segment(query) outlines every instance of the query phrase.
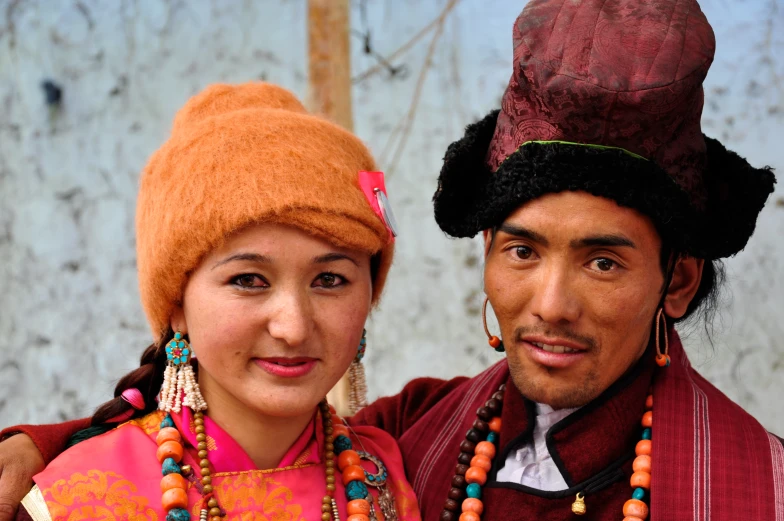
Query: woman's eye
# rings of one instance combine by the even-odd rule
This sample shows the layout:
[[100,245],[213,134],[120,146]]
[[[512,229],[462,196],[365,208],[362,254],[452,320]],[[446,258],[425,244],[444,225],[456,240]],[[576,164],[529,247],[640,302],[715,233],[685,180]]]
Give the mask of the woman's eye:
[[600,271],[604,272],[608,272],[612,270],[617,264],[616,262],[606,258],[600,258],[593,261],[594,266]]
[[244,288],[255,288],[268,286],[262,278],[257,275],[253,274],[244,274],[236,277],[231,281],[238,286]]
[[337,287],[342,285],[346,282],[341,276],[331,273],[324,273],[319,275],[314,283],[314,285],[318,287],[331,288]]
[[515,253],[518,258],[523,260],[527,260],[531,258],[533,254],[533,250],[526,246],[519,246],[515,248]]

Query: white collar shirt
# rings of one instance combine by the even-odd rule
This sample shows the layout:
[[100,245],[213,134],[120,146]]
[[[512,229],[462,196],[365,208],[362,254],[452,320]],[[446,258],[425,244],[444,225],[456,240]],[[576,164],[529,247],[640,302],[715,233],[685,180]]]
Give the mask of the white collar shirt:
[[566,409],[554,410],[551,406],[536,403],[536,419],[532,439],[521,447],[509,453],[502,468],[497,473],[497,482],[510,482],[526,486],[543,491],[557,491],[569,488],[548,450],[546,443],[546,434],[551,427],[576,410],[577,409]]

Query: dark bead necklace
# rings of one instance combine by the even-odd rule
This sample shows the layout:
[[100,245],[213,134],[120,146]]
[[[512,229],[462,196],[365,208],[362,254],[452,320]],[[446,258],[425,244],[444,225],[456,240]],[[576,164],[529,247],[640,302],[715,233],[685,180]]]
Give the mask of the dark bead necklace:
[[[480,521],[484,508],[482,500],[482,488],[485,484],[494,459],[496,455],[501,427],[501,413],[506,385],[502,384],[486,403],[477,410],[477,418],[461,443],[460,452],[449,492],[439,519],[443,521]],[[651,449],[653,396],[649,393],[645,406],[646,411],[642,419],[642,440],[637,444],[636,451],[637,456],[633,464],[634,473],[630,481],[634,491],[631,499],[625,503],[623,509],[624,521],[643,521],[648,517],[649,509],[644,500],[650,493]],[[582,515],[587,513],[583,494],[578,493],[572,508],[573,514]]]
[[448,496],[440,516],[440,521],[453,521],[471,519],[479,520],[483,509],[481,501],[481,486],[485,484],[495,455],[501,426],[501,413],[506,386],[503,383],[487,402],[476,411],[477,418],[461,443],[460,452]]

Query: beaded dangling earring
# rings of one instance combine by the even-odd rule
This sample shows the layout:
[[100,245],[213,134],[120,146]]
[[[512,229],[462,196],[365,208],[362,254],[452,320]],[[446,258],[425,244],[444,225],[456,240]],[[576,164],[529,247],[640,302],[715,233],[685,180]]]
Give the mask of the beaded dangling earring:
[[349,406],[350,414],[354,414],[361,408],[367,406],[367,387],[365,371],[362,361],[364,357],[366,349],[366,330],[363,329],[363,334],[359,344],[356,356],[352,362],[349,369]]
[[505,352],[505,347],[501,339],[498,337],[490,334],[487,324],[486,315],[487,305],[489,301],[488,297],[485,298],[482,309],[482,319],[485,332],[488,338],[488,342],[490,346],[494,348],[498,352]]
[[164,374],[164,379],[161,390],[158,409],[162,411],[180,413],[182,404],[188,407],[195,413],[208,409],[207,405],[201,393],[190,361],[193,356],[193,352],[190,345],[181,332],[177,331],[172,339],[165,346],[168,362]]
[[[671,360],[668,354],[668,333],[666,319],[663,308],[660,308],[657,313],[655,326],[656,330],[655,337],[656,348],[657,354],[655,359],[658,366],[662,367],[666,367],[670,365]],[[660,339],[662,336],[664,340],[664,351],[662,354]],[[660,331],[663,324],[664,334],[660,336]]]

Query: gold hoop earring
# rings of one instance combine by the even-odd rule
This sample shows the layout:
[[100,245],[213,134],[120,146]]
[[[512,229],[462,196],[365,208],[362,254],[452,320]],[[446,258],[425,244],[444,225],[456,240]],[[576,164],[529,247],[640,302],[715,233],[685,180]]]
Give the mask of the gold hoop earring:
[[[655,327],[656,329],[655,336],[656,350],[657,352],[655,360],[658,366],[663,367],[669,366],[671,362],[670,356],[668,354],[668,334],[666,318],[663,308],[660,308],[657,313],[656,318],[656,323]],[[660,338],[663,336],[664,342],[664,352],[662,352]],[[663,324],[664,334],[660,334],[662,324]]]
[[486,296],[483,304],[482,311],[482,316],[483,326],[486,334],[488,338],[488,344],[498,352],[505,352],[505,347],[502,340],[498,336],[492,335],[489,331],[487,324],[486,315],[487,305],[490,299]]

